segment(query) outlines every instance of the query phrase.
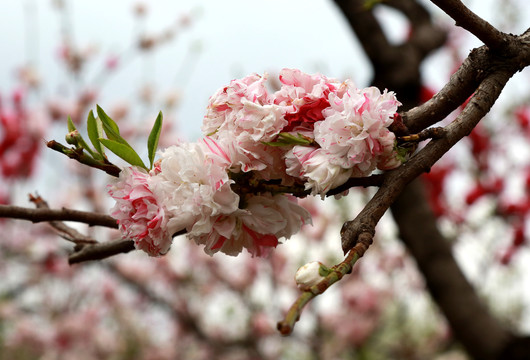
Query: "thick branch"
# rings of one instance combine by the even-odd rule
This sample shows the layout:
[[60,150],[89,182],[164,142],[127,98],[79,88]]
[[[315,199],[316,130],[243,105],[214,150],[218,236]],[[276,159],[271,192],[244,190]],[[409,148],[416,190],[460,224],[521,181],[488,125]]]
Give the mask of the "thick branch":
[[483,47],[478,49],[473,50],[460,67],[451,77],[449,81],[433,98],[421,105],[413,108],[404,113],[400,114],[407,128],[412,132],[418,132],[444,119],[471,96],[485,76],[487,68],[491,66],[487,48]]
[[430,208],[421,183],[417,180],[403,190],[392,206],[392,213],[398,225],[401,238],[415,259],[420,270],[424,276],[429,291],[447,318],[456,337],[464,346],[471,356],[480,359],[497,359],[499,354],[507,342],[510,335],[490,314],[478,296],[461,271],[452,254],[450,243],[441,235],[437,228],[436,219]]

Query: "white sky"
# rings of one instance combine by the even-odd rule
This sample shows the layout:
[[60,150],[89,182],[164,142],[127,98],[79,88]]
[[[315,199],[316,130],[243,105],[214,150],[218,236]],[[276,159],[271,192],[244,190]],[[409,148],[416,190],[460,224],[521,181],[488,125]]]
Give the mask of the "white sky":
[[[365,83],[371,78],[364,55],[356,49],[357,43],[341,16],[330,1],[277,0],[259,1],[203,1],[188,2],[155,0],[149,2],[145,27],[150,32],[158,33],[176,22],[183,13],[199,14],[191,27],[183,31],[180,36],[144,59],[137,58],[111,77],[105,86],[99,100],[103,107],[119,99],[129,99],[137,94],[131,92],[147,79],[163,92],[172,87],[179,87],[183,96],[179,113],[182,130],[197,136],[208,96],[235,77],[255,72],[262,73],[266,71],[272,74],[284,67],[295,67],[308,72],[320,71],[331,77],[343,78],[354,74],[356,82]],[[36,62],[49,92],[57,94],[57,86],[65,77],[57,62],[61,23],[59,13],[50,6],[51,1],[0,1],[0,40],[3,56],[0,62],[0,91],[4,93],[12,89],[14,84],[13,70],[28,60]],[[135,1],[127,0],[77,0],[69,2],[69,33],[81,48],[96,44],[100,54],[121,53],[130,47],[136,27],[131,9]],[[202,49],[190,73],[181,74],[181,67],[189,49],[194,46]],[[25,20],[28,8],[37,8],[29,24]],[[92,68],[92,73],[101,65],[102,55]]]

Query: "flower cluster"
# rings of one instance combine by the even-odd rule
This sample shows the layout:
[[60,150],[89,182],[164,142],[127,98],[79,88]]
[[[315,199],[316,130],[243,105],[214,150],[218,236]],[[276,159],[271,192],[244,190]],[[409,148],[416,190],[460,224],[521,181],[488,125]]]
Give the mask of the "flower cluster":
[[124,235],[134,239],[137,247],[155,256],[165,253],[169,248],[173,234],[186,232],[189,238],[204,246],[208,255],[219,251],[235,256],[245,247],[252,255],[263,256],[278,244],[280,238],[288,238],[311,220],[309,213],[298,205],[295,198],[271,187],[266,191],[243,190],[251,183],[266,182],[274,185],[303,186],[313,194],[325,195],[328,191],[344,183],[351,177],[367,176],[377,168],[383,170],[395,168],[401,164],[395,148],[395,136],[388,128],[391,124],[399,103],[392,92],[380,92],[377,88],[357,89],[351,81],[340,82],[321,75],[310,75],[297,70],[285,69],[280,72],[281,88],[275,92],[268,91],[265,76],[254,74],[232,82],[218,91],[210,98],[203,124],[204,138],[195,143],[180,143],[162,151],[154,169],[148,173],[134,167],[123,170],[119,178],[108,190],[117,202],[111,213],[118,221]]

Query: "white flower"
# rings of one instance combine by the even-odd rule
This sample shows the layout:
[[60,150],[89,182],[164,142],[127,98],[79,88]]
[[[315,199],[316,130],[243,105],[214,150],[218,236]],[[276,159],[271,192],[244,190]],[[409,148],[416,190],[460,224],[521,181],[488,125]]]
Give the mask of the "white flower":
[[226,169],[230,162],[228,156],[221,147],[211,139],[206,138],[201,142],[188,144],[184,143],[168,148],[160,154],[159,171],[157,175],[153,177],[153,191],[158,198],[162,199],[166,208],[170,215],[168,223],[169,231],[176,232],[185,229],[189,232],[204,226],[209,227],[210,218],[218,215],[229,214],[237,210],[240,197],[231,190],[230,185],[233,181],[229,179]]
[[267,256],[271,250],[277,246],[281,237],[287,238],[299,231],[302,225],[311,223],[310,213],[296,203],[296,199],[282,195],[261,195],[259,196],[249,196],[245,208],[234,212],[229,215],[216,217],[208,232],[205,227],[203,232],[193,231],[188,236],[197,243],[205,245],[205,252],[211,255],[218,251],[231,255],[238,255],[244,248],[254,256]]
[[346,182],[351,177],[352,169],[343,167],[338,164],[334,164],[331,160],[332,156],[321,148],[306,146],[302,146],[296,145],[285,155],[285,160],[287,168],[286,171],[289,175],[303,179],[305,182],[305,190],[312,189],[312,195],[320,194],[324,195],[330,190]]

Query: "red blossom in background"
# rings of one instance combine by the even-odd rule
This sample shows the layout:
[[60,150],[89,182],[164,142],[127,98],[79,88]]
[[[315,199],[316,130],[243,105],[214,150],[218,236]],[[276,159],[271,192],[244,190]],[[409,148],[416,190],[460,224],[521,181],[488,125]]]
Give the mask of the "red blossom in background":
[[437,165],[432,168],[429,172],[421,176],[426,185],[430,206],[436,216],[439,217],[448,214],[449,211],[444,196],[445,184],[447,178],[453,170],[453,167],[448,165],[443,166]]
[[0,164],[3,176],[8,179],[13,179],[28,178],[32,175],[35,165],[35,161],[39,156],[42,145],[42,135],[40,128],[32,126],[29,120],[29,115],[24,103],[24,96],[22,91],[18,90],[13,92],[12,97],[12,106],[9,108],[6,107],[2,98],[0,98]]
[[530,127],[530,106],[520,106],[515,110],[514,114],[518,123],[522,130],[528,131]]

